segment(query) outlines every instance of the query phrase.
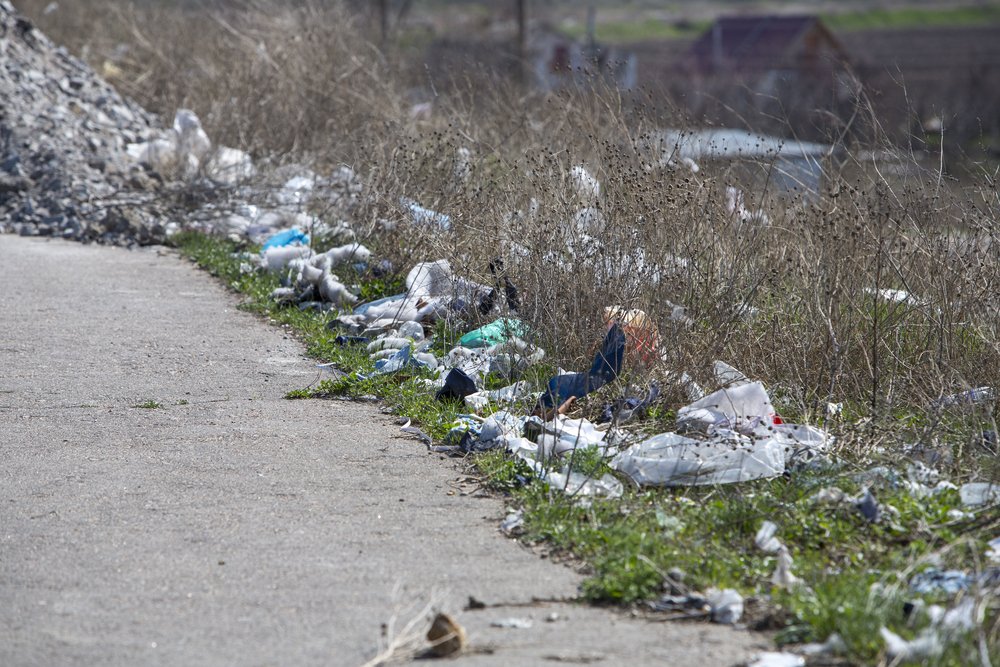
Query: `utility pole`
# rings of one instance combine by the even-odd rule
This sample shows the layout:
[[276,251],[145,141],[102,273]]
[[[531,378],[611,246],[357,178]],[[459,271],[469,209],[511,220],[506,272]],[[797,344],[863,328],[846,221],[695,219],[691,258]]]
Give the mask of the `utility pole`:
[[378,6],[380,26],[380,31],[381,45],[384,50],[388,42],[389,24],[389,19],[388,0],[378,0]]
[[527,44],[527,0],[515,0],[516,6],[518,37],[518,42],[517,49],[519,64],[519,69],[522,83],[527,83],[528,79]]

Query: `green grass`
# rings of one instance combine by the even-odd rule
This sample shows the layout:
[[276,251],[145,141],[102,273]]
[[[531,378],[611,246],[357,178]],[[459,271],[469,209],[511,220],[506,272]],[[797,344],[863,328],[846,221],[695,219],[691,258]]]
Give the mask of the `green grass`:
[[857,12],[848,12],[823,15],[823,21],[833,30],[857,30],[899,28],[994,25],[1000,23],[1000,5],[991,5],[944,8],[909,8],[873,9]]
[[[1000,533],[1000,517],[954,518],[948,511],[961,507],[956,490],[918,499],[893,480],[858,478],[859,469],[844,465],[800,472],[788,477],[717,487],[697,487],[668,490],[638,490],[628,485],[623,499],[582,504],[532,478],[530,466],[497,450],[473,458],[486,487],[509,496],[508,503],[525,509],[525,541],[545,543],[584,562],[589,572],[581,593],[597,603],[633,604],[659,596],[668,572],[692,590],[729,587],[766,602],[750,625],[777,630],[777,642],[821,641],[836,631],[846,640],[853,664],[878,663],[883,647],[877,628],[886,626],[904,637],[913,637],[927,621],[910,624],[904,617],[904,603],[917,597],[906,589],[909,576],[927,565],[966,568],[983,554],[985,542]],[[174,239],[181,252],[246,297],[242,307],[286,326],[303,340],[311,356],[335,364],[348,374],[289,393],[288,398],[378,398],[398,414],[411,418],[437,441],[446,436],[464,405],[437,401],[424,381],[430,374],[419,369],[384,376],[367,376],[374,367],[364,346],[339,346],[327,324],[332,316],[276,306],[267,296],[278,283],[277,276],[240,272],[240,248],[229,242],[191,234]],[[770,582],[776,558],[755,548],[754,536],[765,519],[775,522],[794,559],[793,571],[804,583],[790,590],[775,589]],[[870,484],[887,518],[876,524],[869,523],[851,506],[816,505],[809,499],[819,490],[833,485],[852,495],[860,492],[863,484]],[[597,449],[577,451],[570,462],[574,471],[598,477],[610,470]],[[676,405],[656,405],[636,427],[655,432],[672,429]],[[976,661],[976,640],[969,638],[955,644],[933,664],[960,665]],[[374,299],[399,290],[399,281],[366,282],[362,279],[365,298]],[[432,352],[443,355],[461,335],[439,323]],[[997,610],[990,610],[985,623],[990,652],[997,656],[1000,643]],[[902,426],[919,431],[924,415],[895,415]],[[530,371],[531,378],[542,381],[552,370],[539,366]],[[955,417],[955,430],[968,427],[964,418]],[[848,403],[844,412],[847,419],[854,407]],[[928,602],[947,602],[929,595]],[[142,407],[160,407],[154,401]]]
[[[614,21],[598,22],[595,29],[595,38],[600,42],[616,44],[625,44],[646,41],[675,39],[689,37],[696,37],[707,29],[712,23],[707,21],[702,21],[680,24],[653,18],[646,18],[632,21]],[[569,36],[578,39],[586,38],[586,25],[574,25],[566,27],[563,31]]]
[[[749,596],[771,596],[770,624],[778,624],[780,641],[820,641],[836,631],[848,641],[850,659],[864,665],[877,661],[882,644],[876,630],[884,624],[902,635],[912,634],[904,623],[903,602],[917,596],[905,595],[908,570],[932,558],[942,566],[966,567],[973,553],[982,553],[985,535],[972,521],[955,522],[947,512],[960,504],[956,491],[918,500],[887,484],[874,490],[882,506],[897,509],[890,520],[871,525],[852,506],[817,506],[808,498],[824,486],[835,485],[851,493],[860,490],[851,472],[833,471],[798,474],[794,477],[722,487],[630,492],[623,500],[579,505],[537,482],[521,488],[513,484],[513,462],[496,452],[477,458],[482,473],[511,491],[513,502],[525,508],[525,540],[546,542],[589,563],[593,575],[584,583],[584,596],[598,603],[631,603],[659,596],[666,572],[683,573],[683,583],[694,590],[730,586]],[[792,550],[795,574],[806,583],[790,591],[772,589],[770,578],[775,566],[774,556],[760,552],[754,545],[755,534],[766,519],[779,525],[778,537]],[[940,664],[964,664],[974,653],[970,643]],[[968,546],[943,548],[964,541]]]
[[141,409],[159,409],[163,407],[161,403],[153,400],[148,400],[143,402],[135,404],[131,407]]

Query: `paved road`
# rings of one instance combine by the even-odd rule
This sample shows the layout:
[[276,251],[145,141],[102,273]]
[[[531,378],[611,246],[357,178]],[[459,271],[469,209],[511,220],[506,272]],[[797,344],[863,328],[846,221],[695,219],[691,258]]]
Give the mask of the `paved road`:
[[[318,373],[294,340],[235,307],[237,301],[206,275],[163,250],[132,251],[0,235],[0,665],[359,665],[372,657],[396,602],[418,604],[439,591],[482,652],[458,659],[460,665],[553,664],[553,660],[615,664],[733,665],[747,659],[761,641],[747,633],[709,625],[650,624],[612,611],[567,604],[512,605],[574,595],[581,578],[568,568],[544,561],[498,533],[502,501],[461,495],[461,469],[428,453],[370,404],[283,400],[284,392],[313,383]],[[534,619],[528,630],[493,628],[490,622],[511,616]],[[469,595],[486,602],[510,605],[463,612]],[[161,408],[134,407],[154,400]]]

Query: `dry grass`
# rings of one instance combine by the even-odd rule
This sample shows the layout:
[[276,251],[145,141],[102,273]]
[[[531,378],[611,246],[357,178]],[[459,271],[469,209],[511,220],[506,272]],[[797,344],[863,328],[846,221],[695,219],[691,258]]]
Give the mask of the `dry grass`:
[[[665,357],[660,368],[633,370],[633,381],[681,369],[703,379],[712,359],[724,359],[771,387],[783,411],[796,418],[820,420],[829,401],[845,403],[844,421],[828,425],[840,434],[842,446],[867,453],[878,443],[892,448],[916,441],[967,474],[992,455],[975,437],[992,422],[992,409],[940,412],[927,407],[939,396],[978,386],[1000,386],[1000,269],[997,259],[1000,199],[995,173],[984,167],[964,186],[906,159],[889,174],[886,163],[861,157],[887,148],[863,98],[838,126],[856,129],[844,136],[876,137],[873,145],[855,145],[828,161],[825,191],[815,200],[779,195],[766,185],[774,162],[705,165],[698,174],[656,166],[641,146],[647,132],[683,122],[655,95],[626,98],[595,83],[587,90],[542,95],[485,77],[451,82],[446,92],[426,84],[405,48],[388,60],[366,41],[363,26],[335,3],[303,2],[291,7],[254,1],[185,9],[162,3],[124,6],[100,0],[77,1],[43,16],[44,0],[18,2],[52,37],[85,56],[135,99],[167,117],[179,105],[196,109],[216,142],[250,149],[261,164],[297,161],[322,169],[341,163],[353,165],[366,182],[366,201],[356,215],[359,229],[379,230],[371,242],[402,271],[418,261],[448,258],[458,274],[487,283],[495,282],[489,267],[498,257],[523,296],[520,317],[531,323],[555,363],[583,367],[602,331],[604,306],[642,308],[658,323]],[[572,188],[571,169],[582,164],[601,181],[601,194],[593,203],[604,219],[583,229],[574,219],[584,204]],[[726,186],[754,183],[745,198],[769,214],[770,225],[743,220],[726,209]],[[409,224],[399,197],[408,197],[452,217],[450,232]],[[434,99],[430,118],[411,117],[414,87]],[[902,289],[915,296],[912,303],[891,303],[872,296],[879,289]],[[674,304],[685,306],[691,325],[671,320]],[[381,219],[397,223],[382,231]]]

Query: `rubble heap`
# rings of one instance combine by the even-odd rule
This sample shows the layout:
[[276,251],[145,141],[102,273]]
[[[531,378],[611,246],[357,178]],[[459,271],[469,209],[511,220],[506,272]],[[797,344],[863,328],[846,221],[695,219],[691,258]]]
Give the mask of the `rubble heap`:
[[84,63],[47,39],[6,0],[0,0],[0,232],[63,237],[76,240],[126,245],[155,243],[164,237],[163,222],[150,205],[155,181],[126,154],[128,144],[145,141],[159,131],[157,118],[118,93]]

